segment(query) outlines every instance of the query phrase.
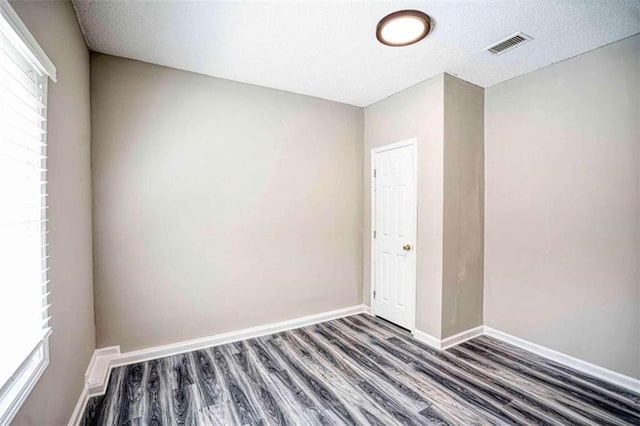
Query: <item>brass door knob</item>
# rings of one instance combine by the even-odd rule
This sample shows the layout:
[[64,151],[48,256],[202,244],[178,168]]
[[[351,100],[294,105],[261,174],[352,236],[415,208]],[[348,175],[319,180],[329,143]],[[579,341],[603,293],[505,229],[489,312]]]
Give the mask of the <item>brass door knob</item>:
[[408,251],[410,251],[412,247],[410,246],[412,245],[407,244],[403,246],[403,250]]

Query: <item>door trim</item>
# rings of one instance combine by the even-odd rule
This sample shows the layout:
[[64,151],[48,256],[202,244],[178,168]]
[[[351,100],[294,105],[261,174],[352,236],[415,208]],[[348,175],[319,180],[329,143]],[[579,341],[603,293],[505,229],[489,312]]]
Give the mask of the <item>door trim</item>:
[[416,220],[416,240],[414,248],[416,265],[416,269],[415,280],[413,284],[413,297],[411,313],[411,322],[412,326],[410,331],[413,333],[416,328],[415,322],[416,314],[417,292],[417,272],[418,246],[418,240],[417,235],[418,229],[417,216],[418,192],[417,188],[418,180],[418,150],[417,137],[385,145],[371,149],[370,158],[370,206],[370,295],[371,315],[376,315],[375,310],[374,296],[375,286],[375,244],[374,233],[376,220],[375,219],[375,209],[376,197],[374,172],[375,166],[375,158],[376,154],[387,151],[407,146],[413,147],[414,153],[414,185],[416,192],[415,202]]

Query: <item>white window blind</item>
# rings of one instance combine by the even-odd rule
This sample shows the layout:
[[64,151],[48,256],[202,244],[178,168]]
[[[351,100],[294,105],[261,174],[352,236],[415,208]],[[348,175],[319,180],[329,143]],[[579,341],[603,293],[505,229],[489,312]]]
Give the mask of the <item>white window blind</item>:
[[24,398],[48,361],[48,349],[45,344],[49,332],[47,262],[46,141],[46,114],[48,73],[36,56],[43,53],[39,48],[34,50],[28,43],[34,43],[33,38],[25,40],[25,34],[30,35],[6,2],[2,0],[0,14],[0,342],[0,423],[10,419],[17,409],[16,401]]

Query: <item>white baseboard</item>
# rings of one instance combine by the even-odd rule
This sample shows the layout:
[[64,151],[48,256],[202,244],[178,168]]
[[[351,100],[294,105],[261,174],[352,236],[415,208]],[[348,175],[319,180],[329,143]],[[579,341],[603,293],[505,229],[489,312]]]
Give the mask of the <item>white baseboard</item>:
[[211,347],[294,329],[348,316],[368,312],[368,307],[363,304],[350,307],[302,317],[291,320],[224,333],[212,336],[134,351],[121,353],[119,345],[95,350],[85,376],[86,384],[69,422],[69,426],[79,425],[88,398],[103,394],[106,390],[111,370],[116,367],[123,366]]
[[429,334],[416,329],[415,328],[412,332],[413,337],[417,340],[435,349],[440,350],[442,349],[441,340],[437,338],[432,336]]
[[446,349],[454,346],[476,337],[484,334],[484,326],[480,326],[473,328],[454,335],[441,340],[441,349]]
[[87,388],[87,393],[89,397],[102,394],[106,391],[106,387],[108,382],[108,378],[112,361],[121,356],[119,345],[95,350],[86,373],[85,376],[85,381]]
[[95,350],[91,358],[84,376],[85,383],[68,424],[70,426],[74,426],[80,424],[88,399],[92,396],[98,395],[105,392],[108,381],[108,375],[110,370],[109,365],[110,360],[120,354],[120,346],[114,346]]
[[418,340],[437,350],[444,350],[459,344],[463,342],[483,334],[485,329],[482,325],[477,327],[473,328],[443,339],[439,339],[429,334],[416,329],[412,331],[412,335]]
[[590,363],[571,356],[542,346],[486,326],[484,328],[484,334],[495,338],[564,365],[602,380],[630,390],[640,394],[640,380],[613,371]]
[[110,366],[115,367],[137,363],[159,358],[211,347],[262,336],[306,326],[343,317],[366,312],[364,304],[350,307],[271,324],[249,328],[202,338],[171,344],[123,353],[111,360]]

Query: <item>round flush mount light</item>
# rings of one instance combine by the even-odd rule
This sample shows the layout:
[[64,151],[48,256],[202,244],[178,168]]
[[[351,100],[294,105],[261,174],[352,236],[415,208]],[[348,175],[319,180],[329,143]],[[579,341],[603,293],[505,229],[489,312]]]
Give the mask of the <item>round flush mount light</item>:
[[377,39],[384,45],[398,47],[411,45],[423,39],[429,34],[431,27],[431,21],[428,15],[420,11],[414,10],[402,10],[390,14],[381,19],[377,26],[376,33]]

